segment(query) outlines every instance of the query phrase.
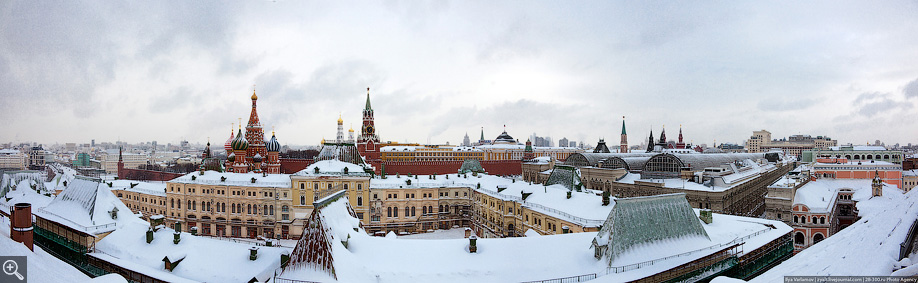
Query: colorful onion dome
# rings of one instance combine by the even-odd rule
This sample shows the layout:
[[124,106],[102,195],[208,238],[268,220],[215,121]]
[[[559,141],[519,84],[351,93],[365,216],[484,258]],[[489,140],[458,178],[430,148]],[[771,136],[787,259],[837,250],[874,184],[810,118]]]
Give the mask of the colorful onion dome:
[[234,134],[231,130],[231,134],[230,136],[226,141],[224,147],[227,153],[232,151],[232,142],[234,139]]
[[279,152],[280,147],[279,143],[276,139],[275,135],[272,132],[272,136],[271,138],[266,144],[266,150],[269,152]]
[[245,137],[244,136],[241,132],[241,128],[236,137],[233,141],[231,145],[233,150],[245,150],[248,148],[249,144]]

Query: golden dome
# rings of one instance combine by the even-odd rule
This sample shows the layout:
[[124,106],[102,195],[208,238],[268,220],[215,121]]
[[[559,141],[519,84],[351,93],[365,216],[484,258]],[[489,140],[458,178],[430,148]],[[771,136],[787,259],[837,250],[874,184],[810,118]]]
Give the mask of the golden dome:
[[342,120],[341,115],[339,115],[338,124],[343,124],[343,118]]
[[251,97],[252,100],[256,100],[258,99],[257,94],[256,96],[254,89],[253,91],[253,95]]

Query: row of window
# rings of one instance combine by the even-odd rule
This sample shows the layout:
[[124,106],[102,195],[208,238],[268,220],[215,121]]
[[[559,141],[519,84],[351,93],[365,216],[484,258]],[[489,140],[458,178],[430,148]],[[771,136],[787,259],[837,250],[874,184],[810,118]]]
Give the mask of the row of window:
[[[318,191],[320,186],[318,182],[313,182],[313,189]],[[343,183],[343,189],[347,191],[349,187],[349,183]],[[362,190],[362,183],[358,183],[357,186],[357,190],[360,191]],[[327,183],[327,189],[333,189],[333,184],[331,183]],[[305,189],[306,185],[306,183],[300,183],[300,189]]]
[[[810,220],[812,224],[824,224],[826,223],[826,219],[825,217],[821,217],[817,218],[816,216],[812,216]],[[799,216],[799,218],[796,214],[793,219],[794,223],[799,223],[803,224],[807,223],[807,217],[805,216]]]

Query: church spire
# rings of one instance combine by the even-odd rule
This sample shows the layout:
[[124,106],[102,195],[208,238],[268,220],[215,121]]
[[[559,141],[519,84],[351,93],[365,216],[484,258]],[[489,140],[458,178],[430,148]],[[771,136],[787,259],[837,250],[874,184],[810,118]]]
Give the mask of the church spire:
[[368,86],[367,91],[367,97],[366,101],[365,110],[372,110],[370,100],[370,89]]

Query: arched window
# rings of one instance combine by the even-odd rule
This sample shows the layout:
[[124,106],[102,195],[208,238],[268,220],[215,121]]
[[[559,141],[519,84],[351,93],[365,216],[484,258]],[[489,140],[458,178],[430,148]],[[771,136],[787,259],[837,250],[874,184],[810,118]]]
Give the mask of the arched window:
[[422,215],[426,215],[427,213],[427,208],[426,206],[422,206]]
[[236,205],[234,204],[232,205],[231,206],[231,213],[236,213]]
[[416,216],[416,212],[415,207],[411,207],[411,214],[412,216]]
[[866,159],[873,159],[873,155],[867,155]]
[[889,159],[889,155],[884,155],[884,159],[888,160]]
[[813,238],[813,242],[814,244],[819,242],[823,240],[824,238],[824,236],[822,234],[818,233],[816,234],[815,234]]
[[357,200],[357,204],[358,206],[362,206],[363,204],[362,196],[358,196]]
[[344,189],[345,191],[348,190],[348,185],[346,182],[344,185]]
[[358,191],[362,190],[362,184],[360,183],[357,184],[357,189]]
[[793,219],[794,223],[799,223],[799,221],[798,216],[795,215]]
[[396,207],[394,208],[393,209],[393,217],[398,217],[398,208]]
[[300,205],[305,205],[305,196],[301,195],[300,198]]
[[407,217],[411,216],[409,207],[405,207],[405,216]]
[[170,199],[170,207],[173,208],[174,208],[174,199]]
[[252,214],[252,209],[251,204],[247,204],[247,214]]
[[802,232],[797,232],[795,235],[794,239],[794,243],[797,245],[804,245],[805,243],[805,237]]
[[289,207],[287,205],[283,205],[281,209],[283,213],[284,212],[289,212]]
[[387,207],[387,217],[392,217],[392,207]]
[[300,189],[305,189],[305,184],[304,183],[300,183]]
[[825,217],[820,217],[820,224],[825,224]]
[[269,215],[274,215],[274,210],[273,205],[269,205]]
[[263,208],[263,215],[268,215],[268,205],[264,205]]
[[226,212],[225,205],[227,203],[222,203],[222,207],[221,208],[222,212],[226,213],[224,212]]
[[191,209],[191,200],[187,200],[187,204],[186,208],[189,209]]
[[318,183],[314,183],[314,190],[318,190],[319,189],[319,185]]

